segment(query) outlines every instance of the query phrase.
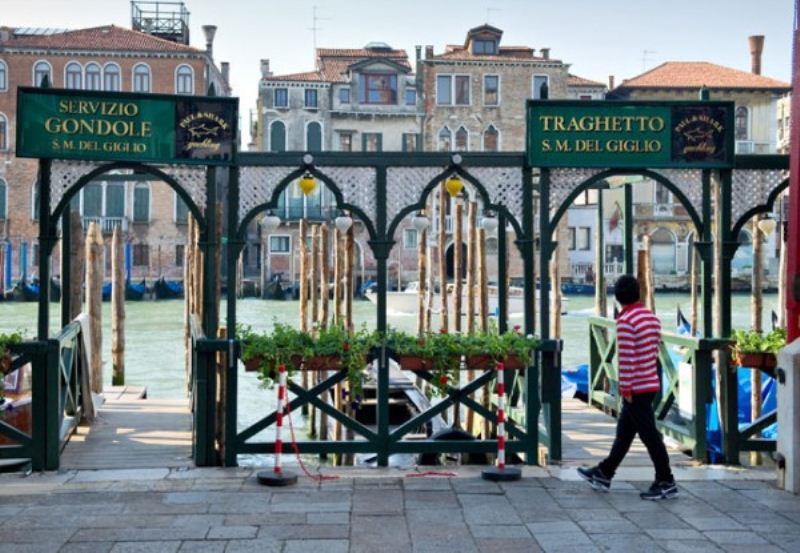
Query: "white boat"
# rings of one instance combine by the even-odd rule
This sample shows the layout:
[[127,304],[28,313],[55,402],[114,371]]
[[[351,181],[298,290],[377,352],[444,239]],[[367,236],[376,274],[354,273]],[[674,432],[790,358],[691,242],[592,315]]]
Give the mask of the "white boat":
[[[416,315],[418,311],[419,299],[419,281],[411,281],[402,292],[387,292],[387,312],[396,315]],[[508,291],[508,309],[510,318],[524,318],[524,291],[523,287],[509,286]],[[489,286],[488,308],[490,315],[496,316],[498,312],[498,291],[496,285]],[[436,314],[440,313],[441,297],[437,291],[433,296],[432,313]],[[366,297],[372,302],[377,304],[377,291],[374,287],[365,292]],[[453,314],[452,294],[453,283],[449,283],[447,287],[449,294],[448,310]],[[466,316],[466,287],[462,287],[462,316]],[[568,299],[562,296],[561,302],[562,314],[566,314]],[[536,294],[537,302],[540,297],[540,293],[537,289]],[[478,308],[476,304],[475,314],[478,315]],[[425,302],[429,298],[426,293]]]

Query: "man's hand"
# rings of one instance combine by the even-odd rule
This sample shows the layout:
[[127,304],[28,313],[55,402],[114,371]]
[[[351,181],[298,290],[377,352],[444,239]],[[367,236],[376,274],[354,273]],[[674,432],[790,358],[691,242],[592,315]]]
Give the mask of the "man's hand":
[[622,393],[621,395],[625,402],[630,403],[632,402],[632,393],[628,392],[626,393]]

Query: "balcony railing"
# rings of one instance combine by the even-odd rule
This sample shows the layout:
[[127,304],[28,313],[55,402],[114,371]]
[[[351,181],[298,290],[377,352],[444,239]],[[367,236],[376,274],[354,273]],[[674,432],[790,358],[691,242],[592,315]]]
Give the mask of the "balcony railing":
[[127,217],[100,217],[84,216],[82,219],[82,225],[85,232],[88,228],[90,223],[94,222],[99,226],[103,234],[113,234],[114,228],[119,228],[123,231],[127,231],[128,227],[128,221]]

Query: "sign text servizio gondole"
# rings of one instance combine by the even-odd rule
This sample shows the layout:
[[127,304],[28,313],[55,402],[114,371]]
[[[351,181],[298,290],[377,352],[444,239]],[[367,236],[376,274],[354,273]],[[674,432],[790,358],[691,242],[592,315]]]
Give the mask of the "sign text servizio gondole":
[[33,88],[19,88],[18,94],[16,151],[18,157],[164,163],[230,164],[234,162],[238,100],[230,98],[223,98],[75,91]]
[[733,104],[729,102],[643,102],[530,100],[527,107],[527,160],[534,167],[607,167],[612,168],[681,167],[725,168],[733,165]]

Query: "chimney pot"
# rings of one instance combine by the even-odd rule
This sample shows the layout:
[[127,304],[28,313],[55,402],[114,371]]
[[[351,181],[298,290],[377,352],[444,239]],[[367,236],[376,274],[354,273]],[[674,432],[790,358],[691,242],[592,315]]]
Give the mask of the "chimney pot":
[[209,57],[213,57],[213,44],[215,36],[217,30],[217,26],[213,25],[203,25],[202,28],[206,41],[206,52],[208,53]]
[[11,33],[9,28],[7,27],[0,27],[0,42],[4,42],[9,41],[11,37]]
[[609,90],[613,90],[615,87],[615,79],[614,75],[609,75],[608,78],[608,86]]
[[542,48],[540,49],[541,53],[541,57],[546,60],[548,60],[550,57],[550,48]]
[[270,59],[260,59],[260,67],[262,78],[267,78],[272,76],[272,72],[270,70]]
[[425,48],[425,59],[429,59],[433,58],[434,54],[434,50],[432,45],[426,45]]
[[422,46],[416,44],[415,49],[415,62],[419,62],[421,58]]
[[761,35],[753,35],[748,38],[751,56],[751,72],[757,75],[761,75],[761,61],[765,36]]

